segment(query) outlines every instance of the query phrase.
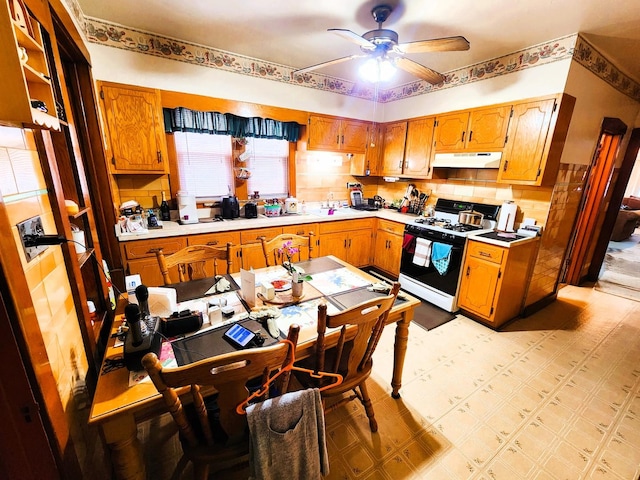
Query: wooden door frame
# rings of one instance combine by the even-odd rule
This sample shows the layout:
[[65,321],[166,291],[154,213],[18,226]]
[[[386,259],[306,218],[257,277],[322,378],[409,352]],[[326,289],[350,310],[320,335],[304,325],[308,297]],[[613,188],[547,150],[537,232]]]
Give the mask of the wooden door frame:
[[617,179],[612,192],[605,219],[602,226],[594,251],[590,267],[587,274],[587,280],[592,281],[597,281],[606,253],[615,222],[622,203],[629,180],[640,151],[640,128],[636,128],[632,130],[630,140],[627,146],[623,160],[618,172]]
[[[574,231],[569,248],[569,253],[564,278],[566,284],[579,285],[586,277],[581,276],[585,265],[588,260],[587,256],[591,247],[602,234],[602,227],[597,231],[597,223],[602,217],[602,209],[607,200],[606,193],[609,188],[620,143],[628,127],[620,119],[605,117],[603,120],[596,151],[593,156],[592,161],[587,171],[583,196],[574,227]],[[609,215],[609,209],[605,214]]]

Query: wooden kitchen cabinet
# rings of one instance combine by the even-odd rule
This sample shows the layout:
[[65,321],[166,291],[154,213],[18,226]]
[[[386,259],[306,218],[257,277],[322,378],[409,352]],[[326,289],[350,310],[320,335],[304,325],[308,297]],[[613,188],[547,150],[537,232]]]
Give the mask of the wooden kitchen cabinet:
[[[233,273],[239,272],[241,266],[240,245],[240,232],[236,231],[232,232],[226,232],[192,235],[187,237],[187,242],[188,246],[199,245],[206,245],[218,248],[226,248],[227,243],[232,243],[235,248],[232,249],[232,263],[231,270],[227,272],[226,263],[223,261],[218,261],[218,274]],[[205,266],[205,271],[208,275],[213,276],[213,265],[209,265],[209,261]]]
[[369,265],[371,257],[373,229],[372,219],[356,219],[358,220],[340,221],[323,223],[319,224],[320,236],[318,243],[319,249],[319,256],[333,255],[355,266],[361,267]]
[[350,170],[350,174],[356,176],[376,176],[381,174],[381,167],[380,163],[384,140],[383,136],[384,130],[384,126],[377,123],[368,125],[368,128],[365,154],[355,156],[351,159]]
[[403,174],[404,154],[408,125],[408,121],[401,121],[384,124],[382,159],[382,174],[386,176],[396,176]]
[[472,151],[479,152],[500,150],[504,147],[511,109],[510,104],[485,108],[481,108],[438,116],[436,120],[436,126],[433,145],[437,152],[457,152]]
[[385,125],[382,174],[390,176],[402,176],[414,178],[431,178],[430,162],[431,156],[431,146],[433,137],[435,121],[435,117],[421,117],[412,120],[392,123]]
[[368,123],[356,120],[314,115],[310,115],[308,123],[308,137],[307,150],[333,151],[356,154],[357,153],[365,154],[366,148]]
[[[150,239],[125,242],[121,243],[121,250],[123,262],[126,266],[127,275],[140,274],[142,283],[147,286],[161,286],[165,284],[162,277],[155,253],[158,248],[162,248],[165,255],[170,255],[187,246],[187,242],[186,237],[168,237],[160,239]],[[178,278],[177,268],[168,270],[172,278]]]
[[160,95],[158,90],[127,85],[122,85],[105,82],[99,82],[99,87],[102,109],[109,141],[105,149],[110,163],[111,172],[115,174],[156,173],[161,174],[168,173],[168,160],[162,114]]
[[431,148],[435,125],[435,117],[425,117],[408,121],[407,133],[406,137],[403,169],[402,174],[414,178],[431,178],[431,169],[430,165],[431,153]]
[[264,255],[262,248],[260,237],[264,236],[268,241],[283,233],[282,227],[268,227],[266,228],[252,229],[240,231],[240,237],[241,247],[240,251],[241,257],[241,265],[243,269],[257,268],[261,268],[266,266]]
[[[46,46],[43,38],[46,33],[40,23],[28,12],[23,12],[18,6],[18,2],[13,3],[11,10],[7,1],[0,1],[0,64],[2,64],[2,87],[0,91],[0,123],[21,127],[33,126],[59,130],[60,122],[57,116],[56,101],[53,83],[54,79],[48,62]],[[31,105],[32,100],[44,102],[47,112],[35,108]],[[19,49],[24,49],[24,56],[20,53]]]
[[463,267],[458,300],[458,306],[470,314],[474,318],[494,328],[498,327],[507,321],[516,317],[521,313],[535,252],[537,251],[538,239],[505,247],[489,244],[477,240],[469,239]]
[[575,98],[564,94],[560,96],[555,96],[519,103],[513,106],[513,112],[507,134],[507,139],[498,174],[497,183],[503,183],[538,186],[543,185],[551,185],[555,183],[559,168],[561,155],[575,103]]
[[390,221],[382,219],[378,219],[377,228],[375,238],[375,244],[373,252],[373,265],[391,275],[396,279],[400,272],[400,264],[402,252],[402,244],[404,233],[404,224]]

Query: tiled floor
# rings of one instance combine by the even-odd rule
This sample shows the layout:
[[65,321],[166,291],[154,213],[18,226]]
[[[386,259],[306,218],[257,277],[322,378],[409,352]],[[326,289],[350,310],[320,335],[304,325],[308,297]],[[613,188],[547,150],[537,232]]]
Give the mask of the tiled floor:
[[[357,401],[330,413],[326,416],[331,468],[330,479],[434,479],[438,480],[587,479],[636,480],[640,474],[640,303],[581,287],[564,287],[557,301],[529,318],[519,319],[498,333],[462,316],[429,332],[412,323],[400,401],[389,398],[393,347],[393,328],[387,329],[375,354],[374,372],[370,386],[380,431],[372,435]],[[155,438],[146,442],[149,461],[149,478],[168,479],[180,453],[176,443],[168,440],[174,430],[169,418],[140,425],[141,438]],[[239,476],[225,475],[217,478],[243,478]]]

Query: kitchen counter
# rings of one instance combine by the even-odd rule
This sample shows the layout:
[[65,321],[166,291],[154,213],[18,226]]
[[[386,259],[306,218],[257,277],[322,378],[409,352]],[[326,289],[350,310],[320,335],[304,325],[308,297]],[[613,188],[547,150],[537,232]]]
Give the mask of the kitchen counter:
[[173,221],[162,221],[162,228],[156,229],[143,230],[139,233],[121,232],[119,226],[115,225],[115,233],[120,242],[134,241],[146,239],[163,238],[208,233],[216,233],[249,229],[273,227],[337,221],[345,221],[362,218],[381,218],[405,224],[413,223],[418,216],[411,214],[403,214],[391,209],[383,209],[375,211],[362,211],[349,208],[337,208],[334,214],[329,215],[326,210],[317,209],[312,213],[283,215],[276,217],[269,217],[261,215],[253,219],[240,218],[228,220],[190,224],[183,225]]

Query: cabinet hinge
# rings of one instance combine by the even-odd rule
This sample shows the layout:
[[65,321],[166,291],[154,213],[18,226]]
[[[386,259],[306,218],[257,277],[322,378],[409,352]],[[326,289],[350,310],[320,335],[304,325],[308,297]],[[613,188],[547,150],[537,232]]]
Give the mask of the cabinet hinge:
[[556,100],[554,100],[554,105],[552,109],[552,112],[555,112],[557,108],[557,104],[558,105]]
[[505,138],[504,143],[504,145],[505,147],[508,141],[508,135],[506,135]]
[[501,270],[499,270],[497,278],[500,279],[502,274]]
[[490,315],[492,315],[494,311],[494,307],[492,306],[490,310]]
[[541,174],[541,169],[539,168],[537,172],[536,178],[540,176]]
[[512,118],[513,116],[514,110],[512,106],[511,108],[509,118]]
[[100,98],[104,100],[104,93],[102,89],[100,91]]

